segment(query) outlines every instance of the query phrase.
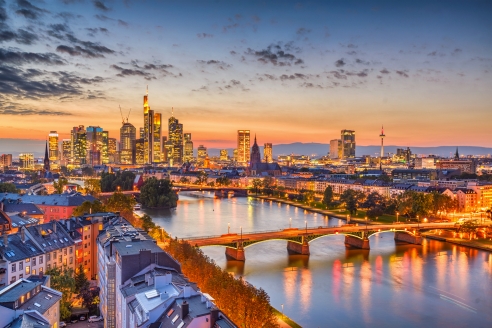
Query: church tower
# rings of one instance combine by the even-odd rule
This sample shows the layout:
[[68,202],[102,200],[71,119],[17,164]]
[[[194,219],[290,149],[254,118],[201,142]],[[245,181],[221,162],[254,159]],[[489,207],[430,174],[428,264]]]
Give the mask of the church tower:
[[48,150],[48,142],[46,142],[45,152],[44,163],[44,171],[46,172],[50,171],[50,164]]
[[260,152],[259,147],[257,144],[256,138],[256,134],[255,136],[254,145],[252,146],[250,158],[250,168],[252,168],[256,165],[255,164],[261,163],[261,156]]

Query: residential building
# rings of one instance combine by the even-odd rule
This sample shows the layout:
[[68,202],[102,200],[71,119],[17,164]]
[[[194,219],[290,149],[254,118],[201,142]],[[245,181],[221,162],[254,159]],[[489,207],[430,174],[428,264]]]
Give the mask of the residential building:
[[250,158],[250,130],[238,130],[237,133],[237,162],[243,164],[247,164],[247,163]]
[[19,279],[0,291],[0,325],[4,327],[41,327],[45,326],[55,328],[59,328],[60,312],[60,301],[62,297],[62,293],[43,285],[40,281],[30,281],[26,279]]
[[330,154],[330,159],[340,159],[342,156],[342,140],[340,139],[332,139],[334,140],[330,140],[330,149],[329,156]]
[[4,154],[0,155],[0,169],[2,170],[7,167],[10,167],[12,164],[12,154]]
[[457,188],[455,191],[458,204],[458,212],[466,212],[464,213],[472,212],[476,211],[478,206],[478,199],[477,194],[473,189],[461,188]]
[[463,174],[463,172],[468,173],[476,173],[476,164],[474,160],[438,160],[436,163],[436,169],[441,170],[454,170],[459,169]]
[[434,170],[420,169],[396,169],[392,171],[392,175],[393,179],[396,179],[404,181],[417,179],[418,180],[432,180],[436,179],[438,173]]
[[492,208],[492,184],[489,182],[481,182],[471,181],[467,183],[467,188],[474,190],[477,194],[477,210],[483,210]]

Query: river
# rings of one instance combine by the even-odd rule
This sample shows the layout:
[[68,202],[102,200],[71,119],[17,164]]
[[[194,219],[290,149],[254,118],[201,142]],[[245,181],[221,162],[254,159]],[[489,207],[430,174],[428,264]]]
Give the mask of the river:
[[[277,240],[255,244],[245,249],[246,262],[227,261],[222,247],[204,247],[203,252],[228,271],[243,277],[257,287],[261,287],[269,294],[271,304],[304,327],[345,327],[349,326],[378,327],[492,327],[492,253],[426,239],[422,246],[394,242],[393,233],[383,233],[370,237],[371,250],[346,249],[343,235],[326,236],[310,243],[311,256],[289,255],[286,249],[286,241]],[[274,230],[292,227],[316,226],[325,225],[335,226],[346,223],[338,219],[308,212],[292,206],[250,198],[213,199],[188,197],[180,194],[177,210],[146,210],[154,221],[178,238],[226,234],[230,225],[230,232],[246,232]]]

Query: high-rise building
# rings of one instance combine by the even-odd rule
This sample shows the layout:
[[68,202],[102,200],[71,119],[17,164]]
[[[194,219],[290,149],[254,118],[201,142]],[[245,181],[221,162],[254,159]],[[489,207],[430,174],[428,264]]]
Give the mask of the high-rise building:
[[233,150],[233,158],[234,162],[237,162],[238,160],[238,152],[237,148]]
[[191,139],[191,133],[184,133],[184,150],[183,161],[186,162],[191,162],[193,159],[193,143]]
[[341,139],[332,139],[334,140],[330,140],[330,158],[333,159],[337,159],[341,158],[342,143]]
[[59,156],[58,135],[57,131],[50,131],[49,136],[49,158],[51,165],[51,169],[53,170],[57,170],[59,166],[59,160],[60,160]]
[[220,160],[223,161],[227,161],[229,158],[227,149],[221,149],[220,152]]
[[153,163],[158,163],[162,162],[161,154],[162,152],[161,135],[162,137],[162,124],[161,126],[162,118],[162,114],[158,113],[154,113],[153,132],[153,154],[152,159],[153,157]]
[[138,139],[133,140],[132,154],[132,163],[134,164],[141,165],[146,164],[145,162],[145,158],[144,139],[142,138]]
[[68,165],[70,163],[71,153],[71,139],[63,139],[62,142],[62,158],[64,165]]
[[103,131],[102,133],[102,137],[101,156],[101,163],[104,164],[108,164],[109,162],[109,132],[107,131]]
[[172,142],[168,140],[166,140],[164,144],[165,161],[167,162],[170,167],[172,167],[174,164],[174,146]]
[[384,131],[383,125],[382,127],[380,136],[381,140],[381,152],[379,164],[380,164],[380,170],[382,170],[382,159],[384,156],[384,141],[383,141],[385,136]]
[[117,148],[118,143],[116,138],[108,138],[108,153],[109,163],[119,163],[119,157]]
[[153,151],[154,143],[153,145],[154,129],[154,112],[150,108],[148,101],[148,88],[145,96],[144,94],[144,99],[143,103],[144,107],[143,112],[144,110],[144,125],[143,129],[144,131],[143,135],[144,145],[144,161],[147,165],[153,163]]
[[174,116],[174,111],[172,111],[172,115],[169,119],[168,124],[169,137],[168,140],[172,143],[174,148],[173,151],[173,165],[181,165],[183,162],[183,124],[180,124],[178,120]]
[[0,169],[5,169],[3,168],[8,167],[12,165],[12,154],[4,154],[0,155]]
[[250,157],[250,130],[238,130],[237,137],[237,162],[240,163],[245,164],[249,161]]
[[145,128],[141,127],[139,129],[139,138],[143,139],[144,137],[144,129]]
[[78,127],[73,127],[71,134],[71,155],[69,163],[66,165],[73,166],[78,166],[83,165],[87,163],[87,135],[85,129],[83,125],[79,125]]
[[265,142],[263,151],[264,157],[265,164],[266,163],[272,163],[273,161],[273,150],[272,143],[266,143]]
[[23,153],[19,154],[20,169],[26,170],[30,170],[34,169],[34,154],[32,153]]
[[354,158],[355,158],[356,146],[355,135],[355,131],[351,130],[341,130],[342,151],[341,158],[341,159]]
[[208,155],[207,150],[207,148],[203,145],[199,145],[197,151],[197,163],[198,161],[199,165],[203,165]]
[[131,123],[125,122],[120,129],[120,163],[125,164],[133,164],[133,159],[132,157],[134,141],[136,140],[136,129]]
[[86,163],[92,166],[100,165],[108,162],[108,155],[107,151],[108,143],[108,133],[100,127],[96,126],[90,126],[86,128],[87,146],[87,159]]

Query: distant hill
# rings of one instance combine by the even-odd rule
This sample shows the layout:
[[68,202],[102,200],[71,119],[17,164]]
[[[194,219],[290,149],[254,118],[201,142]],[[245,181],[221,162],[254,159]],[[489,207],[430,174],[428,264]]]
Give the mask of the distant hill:
[[[44,157],[45,140],[21,139],[14,139],[0,138],[0,154],[11,154],[15,157],[24,152],[34,153],[35,157]],[[329,154],[329,144],[317,143],[303,143],[297,142],[295,143],[273,145],[273,153],[274,157],[281,155],[296,154],[320,156]],[[456,146],[420,147],[410,147],[414,154],[428,155],[432,154],[442,156],[450,156],[450,154],[454,154],[456,150]],[[492,154],[492,148],[471,146],[458,146],[460,155],[485,155]],[[356,151],[356,156],[369,155],[374,156],[380,152],[380,146],[374,146],[357,146]],[[408,146],[398,146],[390,145],[385,147],[385,153],[396,153],[396,148],[405,148]],[[209,156],[219,156],[220,148],[208,148]],[[233,152],[233,148],[226,148],[232,157]],[[259,151],[263,152],[263,147],[261,146]]]

